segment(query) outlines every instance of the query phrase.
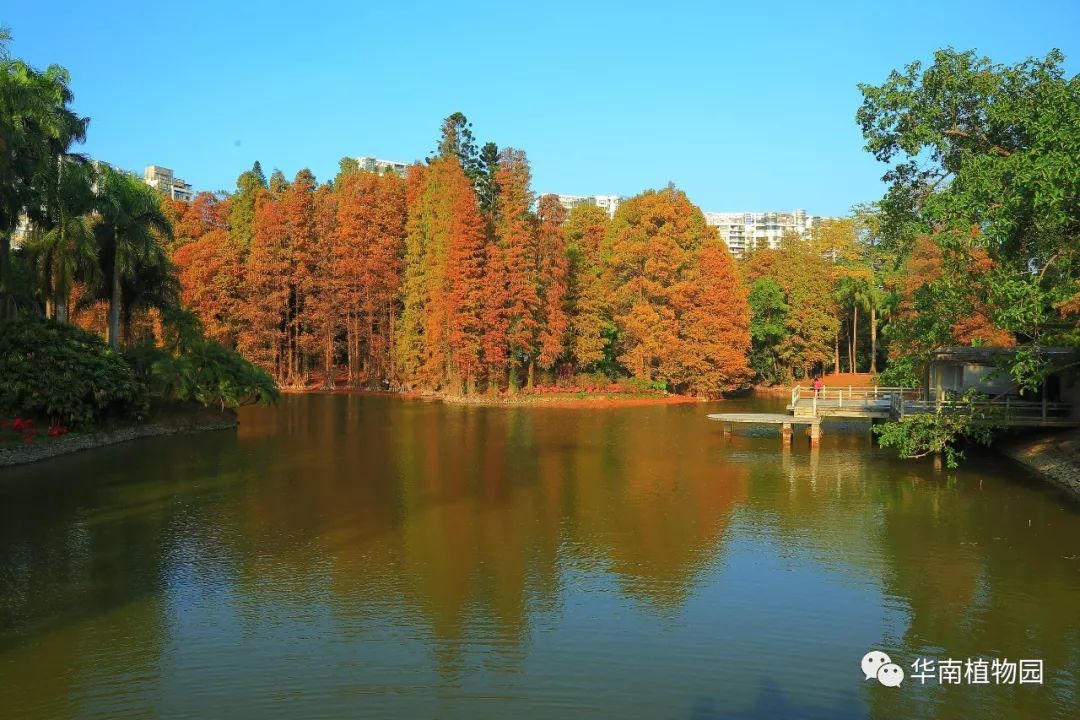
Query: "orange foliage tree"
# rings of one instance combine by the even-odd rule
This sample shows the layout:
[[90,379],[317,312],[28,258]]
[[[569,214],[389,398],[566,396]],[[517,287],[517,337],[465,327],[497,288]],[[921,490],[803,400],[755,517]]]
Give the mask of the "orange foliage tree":
[[496,240],[501,254],[502,297],[492,297],[493,306],[501,304],[505,311],[506,335],[509,364],[508,387],[513,392],[516,388],[520,370],[525,370],[527,387],[532,385],[534,364],[539,353],[540,317],[541,313],[538,285],[538,232],[536,218],[532,211],[534,196],[530,188],[531,172],[524,151],[505,147],[501,152],[499,166],[495,176],[498,188],[497,217],[494,228]]
[[677,360],[669,373],[673,381],[694,395],[711,396],[745,386],[751,378],[748,356],[750,348],[750,312],[747,300],[748,292],[742,284],[733,260],[723,244],[715,240],[704,245],[698,249],[695,266],[686,283],[681,284],[675,302],[680,315]]
[[[904,272],[895,280],[892,288],[897,297],[897,304],[890,322],[889,332],[894,341],[890,346],[890,358],[924,355],[937,346],[981,344],[993,346],[1012,347],[1017,343],[1013,334],[994,326],[986,300],[990,293],[984,282],[994,268],[994,262],[983,248],[946,242],[940,242],[929,236],[920,236],[915,240],[904,266]],[[944,271],[947,263],[963,267],[966,271],[961,281],[957,274]]]
[[[619,331],[620,359],[640,381],[659,381],[706,395],[738,385],[747,373],[749,310],[729,255],[721,248],[716,230],[707,226],[701,211],[690,203],[685,194],[671,186],[661,191],[648,191],[620,205],[606,239],[607,279],[611,292],[614,319]],[[722,306],[726,294],[728,307]]]
[[568,213],[556,196],[546,195],[541,197],[538,204],[539,240],[539,265],[538,270],[540,302],[542,317],[538,362],[541,367],[547,369],[553,368],[557,360],[566,353],[569,337],[570,323],[567,304],[568,300],[569,263],[564,225]]
[[[321,185],[304,169],[290,183],[276,170],[267,184],[258,167],[240,176],[237,194],[225,199],[202,193],[191,203],[168,201],[165,205],[177,234],[171,249],[185,303],[199,315],[209,336],[234,347],[285,385],[302,388],[322,376],[324,388],[334,387],[345,365],[350,386],[411,388],[455,394],[532,386],[536,369],[549,373],[560,367],[615,371],[614,354],[638,377],[700,394],[714,394],[739,384],[746,376],[747,295],[736,280],[732,261],[698,210],[678,190],[650,191],[626,203],[613,224],[602,209],[586,205],[568,213],[556,196],[543,196],[535,206],[528,161],[523,151],[486,145],[480,164],[450,133],[436,158],[410,167],[406,176],[365,172],[346,162],[334,183]],[[484,187],[485,210],[478,201],[477,185]]]
[[393,360],[394,334],[402,282],[402,263],[406,218],[406,180],[392,173],[382,175],[361,172],[346,175],[336,189],[337,207],[337,241],[333,250],[329,277],[334,284],[336,326],[345,328],[345,354],[350,385],[382,381],[393,383],[396,377]]
[[242,290],[244,278],[244,253],[233,241],[225,228],[215,228],[180,246],[174,253],[172,259],[176,267],[181,289],[181,303],[201,317],[206,337],[228,347],[235,347],[238,339],[240,311],[245,300]]

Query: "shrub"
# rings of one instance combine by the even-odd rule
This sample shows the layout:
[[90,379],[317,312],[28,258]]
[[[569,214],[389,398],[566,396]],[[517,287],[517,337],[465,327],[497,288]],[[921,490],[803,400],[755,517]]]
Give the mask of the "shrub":
[[973,390],[969,390],[964,396],[954,401],[953,405],[946,408],[938,408],[936,412],[912,415],[876,426],[872,430],[877,434],[881,447],[893,447],[900,457],[909,459],[924,457],[936,453],[942,454],[949,469],[956,468],[964,455],[961,446],[965,441],[972,440],[984,445],[990,445],[997,424],[993,416],[976,402],[983,398]]
[[110,348],[98,337],[75,326],[26,316],[0,323],[0,409],[14,415],[47,418],[51,424],[77,427],[98,423],[110,418],[141,416],[147,410],[147,395],[124,358]]
[[260,402],[269,404],[277,400],[278,392],[273,379],[264,371],[251,364],[235,352],[206,339],[186,342],[182,354],[176,355],[152,346],[144,346],[129,351],[128,356],[137,375],[148,387],[153,398],[169,402],[198,402],[205,406],[217,406],[224,409]]

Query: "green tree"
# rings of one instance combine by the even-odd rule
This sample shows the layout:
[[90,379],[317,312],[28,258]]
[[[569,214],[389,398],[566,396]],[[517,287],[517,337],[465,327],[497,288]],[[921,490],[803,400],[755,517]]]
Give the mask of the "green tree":
[[10,252],[12,235],[34,194],[33,179],[41,175],[45,167],[59,156],[67,153],[72,144],[84,140],[88,120],[75,114],[69,107],[73,99],[68,71],[56,65],[40,71],[11,56],[7,48],[12,35],[5,29],[0,29],[0,317],[9,313]]
[[288,190],[291,185],[281,170],[275,168],[270,177],[268,183],[268,188],[271,195],[276,198],[280,198]]
[[839,329],[838,310],[834,296],[835,266],[810,243],[793,234],[782,239],[778,249],[760,249],[744,260],[744,280],[752,285],[761,277],[771,278],[783,291],[788,310],[784,315],[786,333],[776,349],[778,360],[788,378],[799,370],[805,376],[815,366],[824,366],[834,354],[834,347]]
[[339,187],[344,179],[349,176],[361,172],[358,160],[354,157],[344,156],[339,161],[339,170],[333,182],[334,187]]
[[499,191],[496,175],[499,167],[500,150],[494,142],[488,142],[483,145],[478,156],[478,168],[475,183],[480,209],[489,220],[493,222]]
[[95,201],[92,187],[93,167],[81,157],[60,154],[50,163],[44,164],[34,181],[38,198],[27,211],[33,228],[26,245],[38,275],[41,291],[45,297],[46,316],[66,323],[72,287],[76,281],[91,282],[96,276],[96,247],[89,217]]
[[268,187],[267,181],[259,162],[256,160],[251,170],[241,173],[236,182],[237,191],[232,197],[229,215],[230,234],[239,247],[246,249],[250,248],[252,237],[256,202],[261,193],[265,192]]
[[751,285],[748,301],[751,311],[750,335],[752,344],[751,359],[751,366],[760,377],[770,383],[782,382],[785,374],[780,371],[780,346],[786,335],[786,318],[789,307],[785,302],[783,289],[771,277],[760,277]]
[[[1080,162],[1080,76],[1067,77],[1059,50],[1012,65],[999,65],[973,51],[938,50],[930,67],[917,62],[891,74],[882,85],[860,85],[864,100],[857,114],[869,152],[891,166],[884,178],[890,187],[882,202],[881,241],[904,256],[920,237],[928,237],[942,249],[944,282],[925,285],[925,295],[983,287],[989,296],[977,299],[990,307],[993,325],[1013,334],[1022,344],[1010,369],[1021,384],[1036,387],[1050,367],[1046,363],[1030,362],[1046,344],[1077,344],[1080,315]],[[974,274],[989,267],[989,277],[984,284]],[[982,254],[988,259],[980,265],[969,260]]]
[[[98,253],[104,276],[110,278],[108,298],[108,342],[114,349],[120,345],[120,322],[124,303],[123,290],[125,278],[136,279],[167,260],[161,242],[155,234],[171,239],[171,227],[161,208],[160,197],[154,190],[140,180],[103,165],[98,180],[98,209],[102,220],[96,231],[99,243]],[[157,275],[161,279],[169,273]]]
[[472,132],[472,125],[463,113],[455,112],[443,120],[439,143],[434,156],[443,158],[455,156],[468,177],[475,182],[479,169],[479,158],[474,136]]

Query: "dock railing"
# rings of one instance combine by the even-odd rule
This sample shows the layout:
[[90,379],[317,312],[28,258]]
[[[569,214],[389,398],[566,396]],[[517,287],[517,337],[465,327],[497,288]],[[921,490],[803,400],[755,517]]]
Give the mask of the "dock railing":
[[815,412],[818,400],[830,407],[854,407],[888,401],[920,400],[923,392],[917,388],[909,388],[882,386],[857,387],[853,386],[824,386],[817,390],[796,384],[791,390],[791,406],[795,407],[803,400],[812,400]]
[[972,414],[978,416],[979,422],[990,425],[1022,425],[1066,420],[1071,417],[1072,407],[1067,403],[1040,400],[1025,400],[1009,394],[966,401],[949,398],[925,398],[921,389],[879,386],[858,387],[850,386],[843,387],[827,386],[815,391],[812,387],[796,385],[791,390],[791,408],[810,408],[816,417],[819,409],[830,411],[847,408],[851,410],[888,410],[892,418],[901,419],[907,416],[938,413],[945,414]]
[[990,399],[982,399],[967,401],[936,398],[932,400],[893,401],[892,406],[892,415],[900,420],[909,415],[928,414],[967,414],[978,415],[980,420],[989,424],[1020,424],[1031,422],[1068,419],[1071,415],[1071,405],[1067,403],[1036,400],[1021,400],[1008,396]]

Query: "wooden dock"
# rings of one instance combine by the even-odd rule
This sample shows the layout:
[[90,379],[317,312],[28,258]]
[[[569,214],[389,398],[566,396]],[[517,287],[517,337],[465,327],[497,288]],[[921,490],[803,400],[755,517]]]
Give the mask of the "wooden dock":
[[786,444],[790,444],[794,425],[805,425],[809,427],[811,442],[816,445],[820,439],[820,428],[821,418],[816,416],[800,416],[775,413],[718,413],[707,415],[709,419],[723,423],[724,433],[730,435],[733,425],[737,424],[752,425],[781,425],[781,434]]
[[1080,427],[1080,417],[1074,416],[1068,404],[1043,400],[1023,400],[1006,395],[968,403],[941,398],[925,399],[919,389],[892,387],[826,387],[816,390],[795,385],[787,409],[790,414],[772,413],[721,413],[708,415],[709,419],[723,423],[725,434],[730,434],[734,425],[780,425],[784,443],[790,443],[793,425],[808,425],[811,444],[817,445],[821,436],[820,424],[823,418],[860,418],[876,422],[886,420],[901,420],[908,416],[933,413],[940,414],[978,412],[984,424],[1003,427]]

